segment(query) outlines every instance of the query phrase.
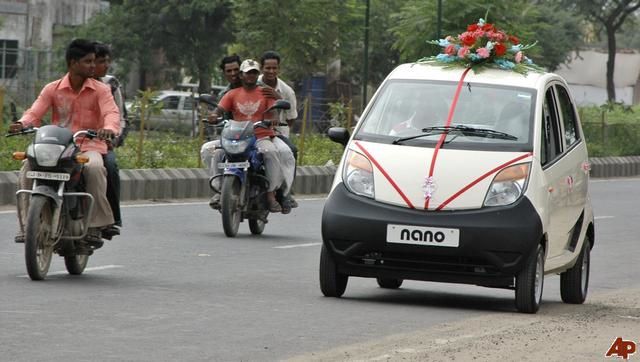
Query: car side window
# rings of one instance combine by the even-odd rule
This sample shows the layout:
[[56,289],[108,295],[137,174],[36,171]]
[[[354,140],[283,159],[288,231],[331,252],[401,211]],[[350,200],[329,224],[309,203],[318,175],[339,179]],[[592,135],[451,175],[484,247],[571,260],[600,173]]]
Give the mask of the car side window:
[[175,96],[170,96],[163,99],[163,105],[164,103],[163,109],[173,110],[177,110],[179,105],[179,97]]
[[564,87],[557,85],[556,88],[561,116],[564,128],[564,143],[566,148],[568,148],[579,140],[579,137],[577,125],[577,118],[575,113],[574,106],[570,99],[568,92]]
[[193,106],[193,101],[191,97],[184,97],[183,111],[184,110],[192,110]]
[[542,112],[542,128],[541,162],[543,166],[555,160],[562,152],[560,135],[559,120],[555,107],[554,96],[552,88],[546,90]]

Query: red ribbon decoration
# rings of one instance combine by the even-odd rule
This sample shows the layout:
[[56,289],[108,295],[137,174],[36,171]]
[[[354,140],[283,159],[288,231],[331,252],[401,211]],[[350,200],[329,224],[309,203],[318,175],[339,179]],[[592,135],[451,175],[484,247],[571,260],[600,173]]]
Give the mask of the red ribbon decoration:
[[[450,107],[445,127],[449,127],[452,121],[454,112],[457,104],[464,80],[467,74],[471,69],[470,67],[463,72],[457,86],[452,103]],[[435,148],[434,153],[432,157],[430,166],[429,171],[428,178],[433,176],[434,169],[437,156],[442,145],[448,134],[445,130],[441,135]],[[424,210],[428,210],[430,198],[426,198],[424,206]]]

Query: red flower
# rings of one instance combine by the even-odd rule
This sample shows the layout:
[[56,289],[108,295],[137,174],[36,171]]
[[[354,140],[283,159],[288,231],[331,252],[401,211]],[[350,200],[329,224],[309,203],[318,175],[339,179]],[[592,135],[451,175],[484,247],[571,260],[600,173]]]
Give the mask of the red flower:
[[507,49],[505,45],[501,43],[496,43],[494,46],[496,56],[501,56],[505,54]]
[[494,28],[493,24],[487,23],[486,23],[482,26],[482,30],[485,31],[493,31],[494,29]]
[[475,44],[476,40],[476,38],[473,34],[473,33],[472,33],[467,32],[463,33],[459,36],[460,40],[463,44],[467,46],[471,46]]
[[469,32],[473,32],[477,30],[478,29],[478,25],[476,24],[470,24],[472,25],[468,25],[467,30]]
[[509,38],[510,42],[514,44],[514,45],[518,45],[520,42],[518,38],[516,36],[510,35]]

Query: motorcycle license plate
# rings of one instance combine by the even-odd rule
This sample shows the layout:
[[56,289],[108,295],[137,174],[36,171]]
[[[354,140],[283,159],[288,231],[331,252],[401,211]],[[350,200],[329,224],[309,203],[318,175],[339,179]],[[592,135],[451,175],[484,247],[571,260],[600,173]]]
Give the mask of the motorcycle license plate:
[[224,169],[239,168],[243,169],[245,168],[249,168],[250,164],[247,160],[243,162],[235,162],[219,163],[217,168]]
[[26,174],[26,178],[37,179],[53,180],[60,181],[68,181],[70,178],[70,174],[66,173],[55,173],[51,172],[33,171],[28,171]]

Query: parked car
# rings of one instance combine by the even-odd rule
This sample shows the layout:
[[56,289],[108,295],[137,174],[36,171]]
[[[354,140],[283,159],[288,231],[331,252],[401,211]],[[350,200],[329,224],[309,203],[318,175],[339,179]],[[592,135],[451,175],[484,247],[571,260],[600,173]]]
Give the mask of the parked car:
[[321,292],[326,296],[339,297],[344,294],[349,276],[376,278],[380,288],[400,288],[404,279],[469,284],[514,290],[517,311],[535,313],[540,306],[545,274],[560,273],[561,299],[567,303],[583,303],[587,295],[591,250],[595,242],[594,217],[588,192],[589,166],[586,143],[574,101],[566,81],[555,73],[529,72],[526,76],[514,72],[494,69],[468,73],[461,86],[457,103],[452,105],[463,70],[424,64],[404,64],[389,74],[365,110],[352,135],[344,128],[329,129],[329,138],[346,146],[322,215],[322,245],[319,272]]
[[[169,90],[160,90],[157,94],[153,101],[162,104],[160,111],[157,113],[151,113],[145,121],[148,126],[152,128],[161,129],[168,128],[190,130],[193,125],[193,120],[197,118],[197,109],[194,109],[194,104],[199,94],[189,92]],[[133,108],[133,103],[127,102],[127,109],[130,119],[135,123],[139,122],[140,116],[137,110]]]

